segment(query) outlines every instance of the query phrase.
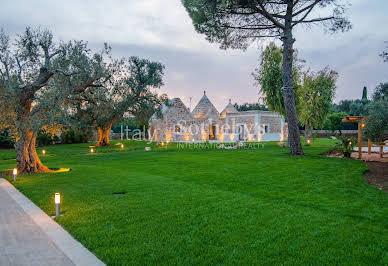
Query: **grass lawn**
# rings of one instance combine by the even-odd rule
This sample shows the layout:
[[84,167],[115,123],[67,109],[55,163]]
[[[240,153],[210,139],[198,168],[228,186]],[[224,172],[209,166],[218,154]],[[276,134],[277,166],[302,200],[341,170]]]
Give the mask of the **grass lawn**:
[[[388,194],[368,185],[364,180],[362,173],[368,169],[362,162],[350,159],[328,158],[318,155],[330,149],[334,143],[330,140],[320,139],[305,149],[306,155],[302,157],[290,157],[287,149],[278,147],[275,143],[265,143],[263,148],[242,150],[196,149],[179,149],[172,143],[168,149],[153,147],[151,152],[144,152],[145,143],[126,141],[124,151],[117,146],[96,149],[96,154],[89,154],[88,144],[70,145],[60,145],[45,147],[47,154],[42,161],[51,168],[66,167],[72,168],[72,172],[19,176],[15,186],[48,214],[54,216],[53,194],[59,191],[63,197],[61,209],[64,215],[56,220],[78,240],[108,265],[125,264],[244,264],[325,264],[350,265],[363,264],[388,265]],[[15,151],[0,151],[0,171],[15,167]]]

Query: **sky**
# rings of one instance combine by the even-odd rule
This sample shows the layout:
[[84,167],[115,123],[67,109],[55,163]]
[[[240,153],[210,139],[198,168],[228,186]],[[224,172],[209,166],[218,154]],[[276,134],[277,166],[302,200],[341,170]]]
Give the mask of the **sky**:
[[[58,40],[78,39],[87,41],[92,49],[101,49],[104,42],[108,42],[112,47],[114,55],[118,57],[134,55],[163,63],[166,67],[164,85],[159,91],[168,94],[170,98],[180,97],[189,108],[192,97],[191,108],[194,108],[206,89],[207,95],[220,112],[231,98],[233,103],[257,102],[259,90],[251,74],[258,65],[261,52],[269,40],[253,44],[245,51],[237,50],[220,50],[218,44],[212,44],[205,40],[205,36],[196,33],[190,18],[179,0],[68,0],[64,1],[54,0],[1,0],[0,17],[0,27],[12,36],[21,33],[26,26],[50,28]],[[306,66],[315,72],[328,66],[340,74],[337,84],[336,101],[361,98],[363,86],[367,86],[370,94],[379,83],[388,81],[388,63],[384,63],[378,55],[388,46],[388,27],[386,27],[388,4],[388,0],[348,0],[351,4],[347,12],[354,28],[347,33],[326,34],[320,26],[305,28],[298,28],[294,33],[296,41],[294,46],[299,52],[299,58],[306,60]]]

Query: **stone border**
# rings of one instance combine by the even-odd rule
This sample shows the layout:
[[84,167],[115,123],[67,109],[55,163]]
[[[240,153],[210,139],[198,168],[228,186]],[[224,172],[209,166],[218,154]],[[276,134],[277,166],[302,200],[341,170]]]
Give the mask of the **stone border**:
[[95,255],[85,248],[82,244],[77,241],[66,231],[63,228],[20,192],[10,183],[6,180],[0,177],[0,187],[6,191],[10,196],[32,219],[39,227],[72,262],[76,265],[83,265],[87,266],[92,265],[106,265],[98,259]]

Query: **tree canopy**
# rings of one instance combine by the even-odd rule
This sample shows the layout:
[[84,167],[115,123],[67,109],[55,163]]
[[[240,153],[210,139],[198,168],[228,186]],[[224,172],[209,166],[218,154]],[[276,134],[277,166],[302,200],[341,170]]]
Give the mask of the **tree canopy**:
[[302,125],[305,126],[305,138],[310,139],[312,135],[312,129],[315,128],[321,127],[332,105],[336,89],[336,82],[338,74],[334,71],[326,68],[316,73],[309,71],[304,73],[303,84],[299,92],[299,103],[300,107],[299,118]]
[[139,120],[146,119],[147,115],[151,116],[161,104],[163,97],[159,97],[158,94],[153,92],[152,89],[157,88],[163,85],[163,72],[165,67],[160,63],[147,60],[133,56],[127,59],[122,59],[119,65],[119,70],[112,76],[111,81],[103,86],[95,88],[92,92],[85,92],[81,95],[83,101],[75,101],[69,108],[75,108],[76,112],[70,113],[73,121],[77,121],[82,124],[97,127],[99,138],[97,145],[109,145],[109,135],[112,125],[122,118],[125,112]]
[[383,141],[384,131],[388,129],[388,99],[379,99],[374,101],[370,104],[368,117],[366,120],[366,124],[364,130],[366,136],[373,141],[381,142]]

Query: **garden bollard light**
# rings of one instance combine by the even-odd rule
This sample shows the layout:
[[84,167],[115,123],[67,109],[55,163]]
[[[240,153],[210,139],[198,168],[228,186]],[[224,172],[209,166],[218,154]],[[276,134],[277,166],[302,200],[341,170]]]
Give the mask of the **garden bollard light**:
[[13,178],[14,182],[16,182],[17,172],[17,168],[14,168],[13,171]]
[[61,216],[60,215],[60,195],[59,193],[55,193],[55,201],[56,213],[55,217]]
[[43,157],[45,157],[46,151],[44,150],[42,150]]

